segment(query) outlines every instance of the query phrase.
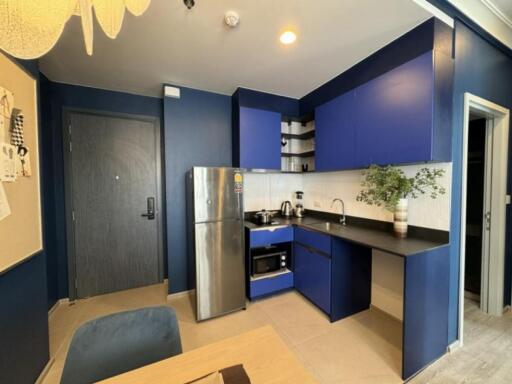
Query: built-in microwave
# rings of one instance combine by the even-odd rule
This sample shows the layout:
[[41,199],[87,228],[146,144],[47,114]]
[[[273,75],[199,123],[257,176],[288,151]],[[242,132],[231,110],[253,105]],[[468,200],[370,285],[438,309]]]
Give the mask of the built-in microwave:
[[269,248],[267,252],[257,252],[252,255],[251,272],[252,277],[259,277],[267,274],[284,271],[287,269],[287,251],[278,251],[274,248]]

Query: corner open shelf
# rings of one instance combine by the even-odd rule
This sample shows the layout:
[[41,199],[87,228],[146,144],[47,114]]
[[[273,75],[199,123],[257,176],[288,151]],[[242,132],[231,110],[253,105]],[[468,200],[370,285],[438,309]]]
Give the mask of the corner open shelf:
[[295,119],[283,118],[281,125],[281,143],[282,147],[281,158],[281,171],[289,173],[313,172],[315,168],[315,134],[316,134],[313,116],[306,116],[306,117]]

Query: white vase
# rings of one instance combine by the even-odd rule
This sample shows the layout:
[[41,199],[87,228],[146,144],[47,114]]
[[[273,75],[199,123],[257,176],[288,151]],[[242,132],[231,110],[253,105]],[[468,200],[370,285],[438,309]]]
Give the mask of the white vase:
[[404,198],[401,198],[395,208],[394,215],[394,233],[396,237],[403,238],[407,238],[407,232],[408,226],[407,222],[408,218],[408,200]]

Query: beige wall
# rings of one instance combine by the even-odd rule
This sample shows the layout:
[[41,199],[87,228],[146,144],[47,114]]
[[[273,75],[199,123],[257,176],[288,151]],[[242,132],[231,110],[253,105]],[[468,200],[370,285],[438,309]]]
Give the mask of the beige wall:
[[403,320],[403,293],[404,259],[395,255],[373,249],[372,254],[372,284],[371,301],[372,305],[376,307],[398,319]]
[[12,183],[3,182],[12,214],[0,222],[0,273],[42,249],[41,216],[41,210],[39,180],[37,113],[37,82],[19,66],[0,53],[0,85],[14,93],[14,106],[22,110],[25,117],[24,123],[25,145],[30,149],[30,153],[32,173],[32,177],[19,177],[16,182]]

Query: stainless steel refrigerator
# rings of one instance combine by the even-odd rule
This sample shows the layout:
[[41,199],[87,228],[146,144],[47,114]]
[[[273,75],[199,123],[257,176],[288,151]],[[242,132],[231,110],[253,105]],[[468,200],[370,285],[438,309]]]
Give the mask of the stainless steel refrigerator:
[[197,320],[200,321],[245,308],[245,278],[244,245],[243,176],[240,170],[231,168],[219,168],[195,167],[188,172],[188,201],[189,243],[190,257],[195,266]]

